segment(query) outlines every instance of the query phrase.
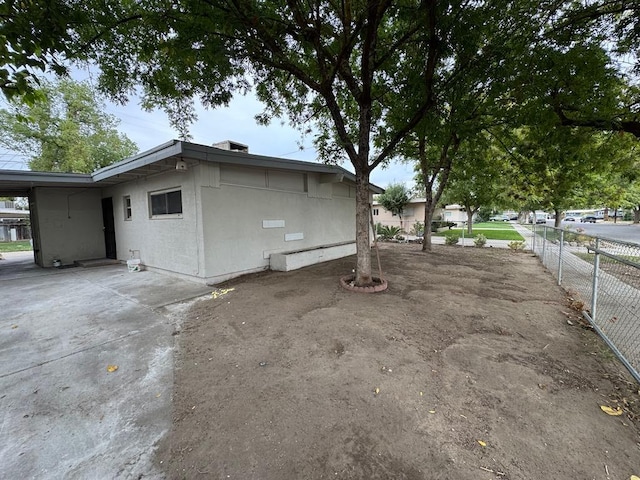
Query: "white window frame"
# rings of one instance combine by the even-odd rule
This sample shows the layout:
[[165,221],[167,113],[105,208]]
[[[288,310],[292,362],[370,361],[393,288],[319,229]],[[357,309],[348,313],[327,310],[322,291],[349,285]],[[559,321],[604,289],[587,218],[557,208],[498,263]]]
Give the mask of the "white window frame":
[[123,195],[123,200],[124,220],[127,221],[131,221],[132,219],[132,209],[131,196],[129,195],[125,195],[124,197]]

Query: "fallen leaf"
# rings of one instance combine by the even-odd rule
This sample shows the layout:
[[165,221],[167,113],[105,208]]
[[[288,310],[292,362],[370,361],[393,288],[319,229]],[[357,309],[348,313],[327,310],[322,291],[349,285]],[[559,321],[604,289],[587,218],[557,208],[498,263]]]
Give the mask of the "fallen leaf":
[[420,396],[423,396],[423,392],[419,392]]
[[11,329],[12,328],[13,329],[17,329],[18,327],[18,325],[12,325]]
[[613,408],[605,405],[601,405],[600,407],[602,411],[612,416],[618,416],[622,415],[623,411],[620,407]]
[[640,477],[639,477],[635,475],[631,475],[629,480],[640,480]]
[[375,394],[379,394],[380,390],[377,386],[374,391]]
[[227,289],[222,289],[214,290],[211,294],[212,298],[216,299],[222,297],[231,292],[235,290],[235,288],[231,288]]
[[481,440],[477,440],[478,444],[483,447],[486,447],[487,444],[485,444],[487,443]]
[[108,365],[107,368],[107,372],[111,373],[117,371],[119,367],[116,365]]
[[434,410],[430,410],[429,412],[430,414],[434,414],[437,412]]

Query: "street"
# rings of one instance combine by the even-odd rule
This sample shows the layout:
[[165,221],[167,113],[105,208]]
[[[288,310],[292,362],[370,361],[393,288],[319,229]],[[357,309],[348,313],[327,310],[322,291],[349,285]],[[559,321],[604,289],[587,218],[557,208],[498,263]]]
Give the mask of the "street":
[[[573,231],[579,228],[583,229],[585,234],[626,242],[640,244],[640,224],[631,224],[627,222],[615,223],[612,221],[605,222],[599,221],[595,224],[591,223],[572,222],[562,221],[561,228],[568,228]],[[547,223],[548,226],[553,226],[553,220],[549,220]]]

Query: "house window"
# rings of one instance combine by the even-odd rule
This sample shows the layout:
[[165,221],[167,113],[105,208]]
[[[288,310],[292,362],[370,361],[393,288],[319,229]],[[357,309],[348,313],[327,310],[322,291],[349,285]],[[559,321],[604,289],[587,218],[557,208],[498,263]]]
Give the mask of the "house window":
[[174,217],[181,217],[182,211],[182,205],[181,190],[173,190],[171,191],[167,191],[152,193],[150,195],[150,204],[151,216],[152,218],[170,215]]
[[379,215],[379,209],[375,208],[373,210],[373,215],[375,216]]
[[124,213],[124,220],[131,220],[132,216],[131,197],[127,195],[123,197]]

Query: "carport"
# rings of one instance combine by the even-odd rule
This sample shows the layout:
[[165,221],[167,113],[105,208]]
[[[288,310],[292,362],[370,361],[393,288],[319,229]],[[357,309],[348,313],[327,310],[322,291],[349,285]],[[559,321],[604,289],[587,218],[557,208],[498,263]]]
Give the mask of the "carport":
[[69,264],[79,260],[102,258],[106,256],[105,239],[111,232],[104,228],[101,193],[101,188],[105,185],[97,185],[89,174],[0,170],[0,196],[25,197],[29,198],[30,219],[34,250],[34,261],[38,266],[47,267],[53,266],[48,259],[56,258],[63,264]]
[[[29,261],[30,252],[15,252],[6,256],[0,269],[0,312],[0,433],[0,478],[163,478],[151,461],[158,442],[171,426],[171,404],[174,336],[191,301],[211,291],[203,285],[148,271],[129,273],[123,264],[87,269],[41,269]],[[117,370],[109,372],[108,365],[118,366]]]

